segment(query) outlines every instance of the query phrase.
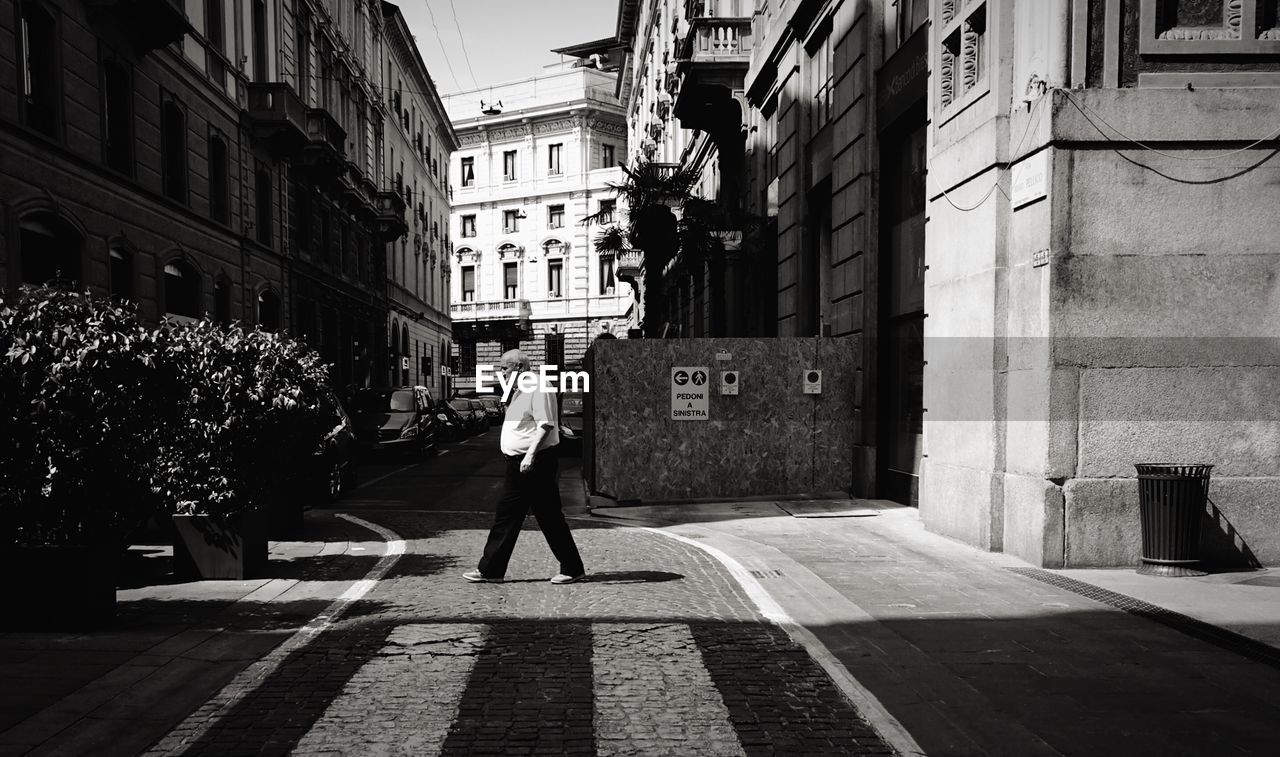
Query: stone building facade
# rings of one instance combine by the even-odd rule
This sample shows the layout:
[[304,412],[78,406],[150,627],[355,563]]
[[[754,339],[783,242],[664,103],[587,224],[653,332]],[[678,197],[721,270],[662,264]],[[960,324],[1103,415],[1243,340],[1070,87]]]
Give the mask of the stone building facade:
[[[1280,25],[1273,2],[1184,2],[1180,0],[758,0],[754,3],[621,1],[615,53],[643,64],[667,33],[695,30],[708,11],[750,18],[750,56],[741,91],[745,137],[741,200],[750,212],[768,219],[758,255],[777,264],[772,302],[777,336],[847,337],[859,341],[850,489],[855,494],[917,504],[929,529],[1050,567],[1134,564],[1140,548],[1134,463],[1170,460],[1216,464],[1205,546],[1215,558],[1243,563],[1280,560],[1278,434],[1280,258],[1265,210],[1276,203],[1275,128],[1280,119]],[[679,89],[704,48],[693,45],[672,69]]]
[[289,330],[315,346],[331,365],[337,386],[381,382],[387,373],[387,271],[383,244],[399,234],[405,210],[383,173],[382,138],[385,115],[382,2],[335,0],[131,2],[79,2],[72,0],[6,0],[0,4],[0,181],[0,278],[7,290],[52,280],[136,301],[147,320],[203,316]]
[[583,222],[588,216],[623,212],[610,185],[624,178],[618,164],[626,158],[629,143],[622,108],[614,97],[615,75],[595,67],[571,64],[551,66],[534,79],[445,96],[444,100],[461,144],[450,165],[454,190],[451,233],[454,240],[451,289],[459,389],[473,388],[476,364],[494,364],[503,350],[518,346],[535,362],[568,367],[579,365],[587,346],[603,333],[622,338],[636,322],[635,301],[631,288],[616,278],[614,254],[597,252],[594,243],[604,224]]
[[387,244],[390,385],[426,385],[437,398],[446,393],[444,367],[451,352],[452,328],[449,310],[450,239],[449,230],[450,197],[449,176],[450,156],[457,147],[457,139],[440,98],[398,7],[382,2],[385,19],[386,80],[385,99],[390,111],[384,128],[385,174],[392,188],[404,198],[406,223],[403,235]]

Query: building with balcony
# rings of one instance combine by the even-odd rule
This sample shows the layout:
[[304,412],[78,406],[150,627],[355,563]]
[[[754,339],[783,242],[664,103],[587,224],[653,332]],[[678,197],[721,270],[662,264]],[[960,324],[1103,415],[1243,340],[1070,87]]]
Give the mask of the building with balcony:
[[[316,348],[331,365],[337,386],[387,381],[389,334],[387,243],[410,230],[407,199],[394,192],[384,168],[384,123],[393,106],[383,97],[387,50],[384,39],[386,5],[377,0],[285,0],[281,2],[4,0],[0,15],[15,22],[0,26],[0,63],[16,75],[0,79],[0,203],[8,220],[0,230],[0,282],[10,292],[25,283],[59,282],[136,301],[146,319],[210,317],[292,331]],[[443,287],[437,287],[436,311],[443,316]],[[437,201],[436,225],[443,228],[446,214]],[[436,331],[448,335],[447,315]],[[447,159],[437,155],[438,175]]]
[[0,199],[5,221],[0,228],[0,283],[10,295],[22,284],[56,283],[135,301],[147,321],[210,315],[223,322],[238,320],[274,329],[287,325],[288,265],[277,191],[287,173],[266,144],[241,128],[242,107],[255,73],[278,63],[261,59],[269,32],[267,17],[244,4],[212,2],[82,2],[70,0],[4,0],[0,7],[0,68],[10,73],[0,78]]
[[737,336],[772,333],[777,324],[772,312],[748,305],[773,299],[772,266],[759,263],[772,257],[769,237],[748,220],[744,207],[747,119],[745,79],[753,46],[752,7],[734,0],[628,0],[620,3],[616,37],[560,51],[567,54],[602,57],[619,68],[617,91],[627,110],[631,165],[649,164],[661,172],[689,172],[697,178],[687,199],[696,201],[713,237],[697,250],[681,248],[676,239],[689,224],[677,206],[672,214],[660,208],[632,209],[646,218],[630,218],[629,228],[636,229],[643,265],[636,285],[644,290],[642,318],[649,336]]
[[387,77],[382,99],[390,112],[383,133],[388,206],[378,209],[399,234],[388,242],[386,263],[389,312],[388,334],[389,378],[391,385],[426,385],[437,398],[447,394],[442,367],[448,363],[451,352],[452,328],[449,306],[450,248],[450,199],[449,176],[450,157],[459,144],[443,105],[399,8],[385,1],[382,5],[385,21],[384,45]]
[[[1140,545],[1134,464],[1154,459],[1213,463],[1218,477],[1203,548],[1227,565],[1280,559],[1280,521],[1274,517],[1280,472],[1273,453],[1278,411],[1273,391],[1264,401],[1249,388],[1274,380],[1277,363],[1275,231],[1258,210],[1275,204],[1274,123],[1280,96],[1280,25],[1272,3],[1098,0],[1015,3],[1008,0],[770,0],[693,3],[620,0],[618,38],[598,44],[614,60],[626,58],[621,87],[641,154],[691,167],[715,128],[703,120],[743,37],[728,30],[750,17],[750,47],[740,101],[745,138],[737,201],[754,222],[743,232],[743,250],[772,266],[771,295],[752,302],[779,336],[845,337],[859,341],[852,493],[918,505],[925,525],[936,532],[1048,566],[1135,565]],[[663,64],[674,92],[668,112],[654,70]],[[708,10],[725,20],[722,33],[703,31]],[[643,248],[642,276],[650,281],[655,251]],[[674,132],[658,116],[673,112],[682,129]],[[720,159],[720,198],[729,178]]]
[[461,145],[450,165],[453,187],[451,309],[459,367],[458,388],[473,386],[476,364],[494,363],[503,350],[519,346],[534,362],[568,366],[578,364],[589,343],[603,333],[621,337],[637,323],[633,289],[617,279],[614,252],[596,252],[595,239],[612,215],[623,212],[610,185],[624,178],[618,164],[627,155],[628,141],[622,108],[614,96],[616,74],[577,62],[549,67],[533,79],[443,97]]

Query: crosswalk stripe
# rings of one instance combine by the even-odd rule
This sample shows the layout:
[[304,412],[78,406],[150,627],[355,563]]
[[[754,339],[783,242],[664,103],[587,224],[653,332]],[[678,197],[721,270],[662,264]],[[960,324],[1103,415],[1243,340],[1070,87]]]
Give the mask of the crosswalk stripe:
[[364,754],[391,753],[435,757],[441,754],[473,671],[475,662],[485,643],[485,626],[477,624],[410,624],[393,629],[379,653],[356,672],[339,695],[293,750],[295,754],[326,753],[336,744],[357,745]]
[[635,755],[639,744],[643,753],[674,754],[697,744],[698,754],[730,757],[744,755],[724,702],[708,674],[693,635],[686,624],[610,623],[593,625],[594,726],[597,755]]

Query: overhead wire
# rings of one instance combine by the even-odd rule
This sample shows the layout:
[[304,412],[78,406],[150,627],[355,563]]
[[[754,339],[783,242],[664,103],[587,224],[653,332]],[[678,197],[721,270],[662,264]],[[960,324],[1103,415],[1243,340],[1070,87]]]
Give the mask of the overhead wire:
[[[997,176],[992,186],[982,197],[978,202],[971,206],[963,207],[954,202],[945,189],[941,190],[944,198],[952,207],[961,212],[970,212],[979,208],[998,190],[1006,199],[1010,199],[1008,195],[1000,186],[1000,180]],[[1033,108],[1033,113],[1029,116],[1023,133],[1017,144],[1011,152],[1016,155],[1026,140],[1032,125],[1038,122],[1041,112],[1041,107],[1045,100],[1049,99],[1049,95],[1047,94],[1037,100]]]
[[[475,76],[470,60],[466,42],[464,36],[460,27],[460,23],[454,0],[449,0],[450,7],[453,14],[455,28],[457,32],[464,59],[467,65],[468,71],[474,88],[479,89],[478,81]],[[429,0],[424,0],[424,2],[429,2]]]
[[427,10],[431,24],[443,55],[444,61],[453,81],[455,90],[461,89],[458,83],[457,77],[453,70],[442,39],[432,10],[428,1],[424,0],[423,4]]

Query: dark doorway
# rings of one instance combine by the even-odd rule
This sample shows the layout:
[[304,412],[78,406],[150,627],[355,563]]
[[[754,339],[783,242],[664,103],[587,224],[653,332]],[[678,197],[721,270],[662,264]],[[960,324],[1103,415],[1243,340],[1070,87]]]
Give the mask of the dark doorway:
[[881,156],[882,198],[881,214],[879,276],[877,444],[877,496],[918,507],[923,431],[923,384],[924,268],[926,191],[925,186],[927,121],[923,104],[910,109],[895,126],[883,132]]

